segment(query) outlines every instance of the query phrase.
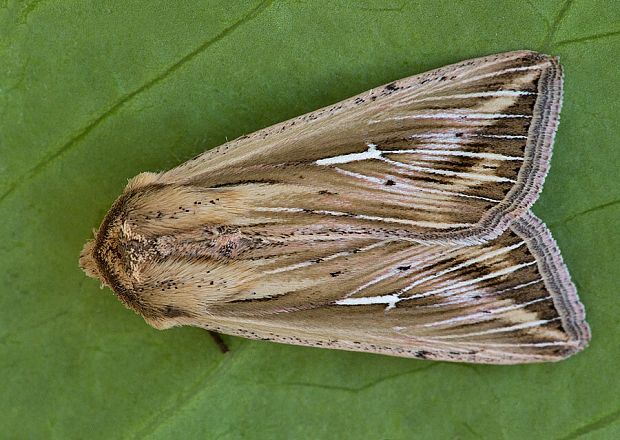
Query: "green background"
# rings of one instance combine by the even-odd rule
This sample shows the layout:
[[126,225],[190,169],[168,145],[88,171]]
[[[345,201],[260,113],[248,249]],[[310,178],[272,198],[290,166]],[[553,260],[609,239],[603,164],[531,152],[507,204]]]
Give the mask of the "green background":
[[[331,439],[529,439],[620,438],[619,328],[620,180],[620,3],[616,1],[369,1],[124,1],[0,0],[0,436],[10,438],[88,438]],[[524,48],[560,55],[565,71],[565,101],[550,174],[535,211],[547,222],[558,242],[585,306],[594,337],[589,349],[562,363],[507,367],[440,363],[290,346],[225,337],[233,351],[223,356],[203,330],[186,328],[157,332],[121,305],[110,291],[84,276],[77,266],[78,252],[127,181],[140,171],[167,169],[227,140],[334,102],[383,83],[472,57]]]

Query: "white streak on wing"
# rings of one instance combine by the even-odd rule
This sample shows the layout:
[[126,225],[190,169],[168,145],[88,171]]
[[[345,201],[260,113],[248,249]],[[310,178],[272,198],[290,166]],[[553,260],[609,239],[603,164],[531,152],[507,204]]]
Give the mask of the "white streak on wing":
[[304,209],[300,208],[296,208],[276,207],[256,207],[255,210],[262,212],[288,212],[295,213],[304,212]]
[[376,144],[368,144],[369,148],[365,151],[360,153],[354,153],[336,156],[332,157],[321,159],[314,162],[318,165],[328,165],[341,164],[372,159],[380,159],[382,152],[376,149]]
[[536,327],[555,321],[559,320],[560,318],[556,318],[545,320],[541,320],[523,323],[508,327],[501,327],[487,330],[483,331],[460,334],[455,334],[439,336],[435,336],[431,339],[451,339],[485,335],[490,334],[508,332],[529,328]]
[[441,132],[439,133],[430,133],[412,134],[407,137],[410,138],[419,138],[424,139],[441,138],[453,140],[458,143],[461,139],[458,137],[456,137],[454,133],[449,133]]
[[435,273],[433,275],[427,276],[415,281],[404,288],[398,293],[401,294],[405,293],[418,285],[440,277],[444,275],[461,269],[491,258],[507,253],[524,245],[526,243],[522,241],[512,245],[497,249],[491,252],[488,252],[472,259],[467,260],[459,264]]
[[439,112],[435,113],[413,114],[389,117],[384,119],[376,120],[370,120],[369,123],[377,123],[389,120],[427,119],[455,119],[459,120],[466,119],[497,119],[520,118],[530,119],[532,115],[516,114],[490,113],[458,113]]
[[524,159],[522,157],[502,155],[503,154],[489,153],[484,153],[460,151],[433,149],[407,149],[403,150],[395,150],[383,151],[384,154],[423,154],[445,156],[457,156],[478,158],[496,160],[519,161]]
[[318,214],[337,216],[349,216],[353,218],[366,220],[381,221],[395,223],[407,224],[425,227],[429,227],[442,229],[449,228],[468,227],[472,225],[472,223],[444,223],[424,221],[418,221],[395,218],[364,215],[352,215],[348,213],[335,211],[330,211],[316,210],[318,211],[311,211]]
[[558,342],[553,342],[531,343],[494,343],[476,342],[475,344],[476,346],[501,347],[538,347],[561,346],[574,346],[576,342],[570,342],[560,341]]
[[520,284],[516,286],[500,290],[500,291],[495,292],[496,295],[498,295],[511,291],[517,290],[525,287],[542,282],[543,280],[542,278],[538,278],[538,279],[525,283]]
[[378,184],[383,186],[386,180],[366,175],[346,170],[339,168],[335,168],[336,171],[342,174],[362,180],[373,183]]
[[[510,134],[503,135],[493,134],[471,133],[465,132],[458,137],[453,133],[437,133],[413,134],[406,137],[412,139],[437,139],[442,141],[449,142],[457,144],[462,144],[463,139],[471,137],[478,137],[496,139],[527,139],[528,137],[524,135],[508,135]],[[459,130],[458,133],[462,133]]]
[[505,135],[487,134],[474,133],[470,134],[466,134],[466,136],[471,137],[481,137],[485,138],[504,139],[526,139],[529,137],[522,135]]
[[302,262],[287,266],[274,269],[265,271],[264,270],[263,274],[268,275],[291,271],[297,269],[309,266],[313,264],[316,264],[312,261],[306,261]]
[[458,293],[458,289],[476,284],[477,283],[512,273],[526,267],[536,264],[535,259],[534,261],[511,266],[495,272],[490,273],[474,279],[462,281],[448,286],[422,293],[409,296],[405,298],[407,300],[426,297],[438,294],[441,294],[447,291],[450,292],[442,296],[450,296]]
[[383,304],[387,304],[388,308],[392,308],[402,299],[396,295],[392,294],[390,295],[383,295],[370,297],[348,298],[336,301],[336,305],[364,305]]
[[462,142],[462,138],[458,137],[453,133],[440,133],[428,134],[412,134],[407,136],[408,139],[439,139],[444,142],[459,144],[463,143]]
[[450,325],[459,322],[471,320],[487,320],[487,318],[491,318],[495,315],[510,311],[521,309],[533,304],[552,299],[548,295],[547,297],[539,298],[525,303],[515,304],[508,306],[502,307],[484,312],[478,312],[471,314],[434,322],[422,325],[425,327],[430,327]]
[[366,246],[361,248],[359,248],[358,252],[363,252],[377,248],[378,248],[393,241],[394,240],[383,240]]
[[457,172],[439,169],[428,168],[414,165],[406,164],[381,157],[380,159],[388,163],[397,167],[415,171],[441,175],[455,177],[459,177],[477,180],[496,182],[508,182],[515,183],[516,181],[508,178],[492,175],[486,175],[474,173],[461,172]]

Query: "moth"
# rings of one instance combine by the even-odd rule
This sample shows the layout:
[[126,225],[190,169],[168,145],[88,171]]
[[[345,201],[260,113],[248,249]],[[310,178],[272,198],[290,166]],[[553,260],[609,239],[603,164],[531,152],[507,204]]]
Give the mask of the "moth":
[[548,169],[562,101],[562,70],[557,58],[529,51],[517,51],[468,60],[384,85],[330,106],[226,143],[166,172],[140,174],[132,178],[80,255],[80,267],[112,289],[123,303],[157,329],[187,325],[253,339],[436,360],[483,363],[508,364],[561,360],[583,349],[591,338],[585,314],[558,248],[545,225],[529,211],[540,192]]

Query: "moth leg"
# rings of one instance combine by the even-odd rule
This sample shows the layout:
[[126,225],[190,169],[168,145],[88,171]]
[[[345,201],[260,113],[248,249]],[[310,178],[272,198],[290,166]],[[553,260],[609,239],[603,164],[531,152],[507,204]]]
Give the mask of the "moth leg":
[[211,331],[208,331],[208,332],[215,343],[223,355],[224,354],[226,353],[230,350],[222,339],[219,333]]

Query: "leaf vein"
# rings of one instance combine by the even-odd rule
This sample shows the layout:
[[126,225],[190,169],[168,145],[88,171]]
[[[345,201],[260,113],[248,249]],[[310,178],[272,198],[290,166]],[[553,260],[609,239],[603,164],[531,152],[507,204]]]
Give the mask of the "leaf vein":
[[185,393],[179,396],[171,406],[154,415],[149,424],[137,432],[133,433],[132,437],[137,438],[151,438],[154,433],[167,421],[175,417],[182,409],[188,405],[203,392],[209,388],[209,382],[214,382],[220,372],[229,370],[231,362],[239,357],[240,354],[248,345],[246,341],[242,341],[240,345],[234,351],[222,356],[222,361],[204,375],[199,377],[192,385],[187,388]]
[[545,37],[542,44],[543,50],[545,52],[547,52],[553,44],[554,40],[559,29],[564,20],[573,4],[575,0],[566,0],[563,4],[560,10],[555,18],[551,24]]
[[358,393],[367,390],[387,381],[410,375],[425,372],[442,364],[437,363],[432,363],[432,364],[419,368],[384,376],[358,387],[352,387],[308,382],[290,382],[268,383],[261,383],[253,382],[253,384],[264,385],[276,387],[294,387],[313,388],[334,391],[341,391],[353,393]]
[[576,429],[564,436],[557,440],[572,440],[602,429],[616,422],[620,419],[620,410],[617,410],[592,422],[580,427]]
[[150,89],[168,78],[214,44],[220,41],[244,24],[252,20],[270,5],[273,0],[264,0],[237,21],[181,58],[158,75],[131,92],[122,97],[110,107],[89,123],[61,147],[49,153],[33,167],[14,180],[0,196],[0,203],[26,182],[36,176],[53,162],[76,146],[83,139],[109,117],[115,114],[127,103],[141,93]]
[[620,31],[611,31],[609,32],[602,33],[571,39],[565,40],[555,43],[556,46],[561,46],[578,43],[595,41],[601,39],[608,38],[620,35]]
[[589,208],[583,211],[574,214],[565,218],[565,219],[554,222],[548,224],[549,227],[555,227],[569,222],[579,217],[598,211],[620,204],[620,200],[616,200],[609,202]]

